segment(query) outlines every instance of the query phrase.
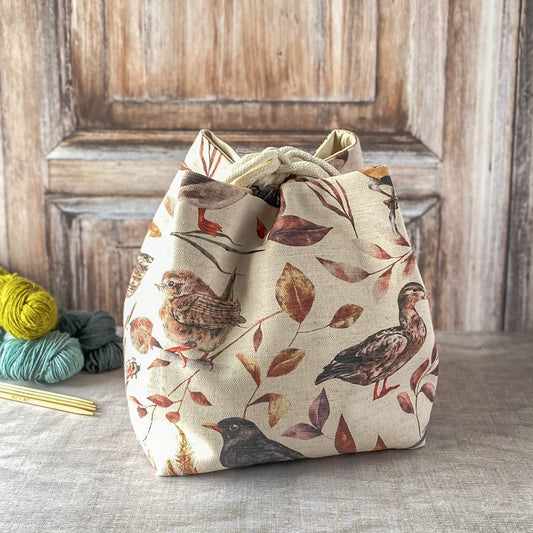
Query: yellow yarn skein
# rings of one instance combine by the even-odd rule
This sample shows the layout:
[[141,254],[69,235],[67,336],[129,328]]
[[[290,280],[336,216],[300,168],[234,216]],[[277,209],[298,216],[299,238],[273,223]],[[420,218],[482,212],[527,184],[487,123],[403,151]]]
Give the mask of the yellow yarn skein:
[[14,274],[10,274],[0,267],[0,326],[16,338],[27,340],[38,339],[54,329],[58,321],[58,314],[56,302],[52,295],[36,284],[27,279]]

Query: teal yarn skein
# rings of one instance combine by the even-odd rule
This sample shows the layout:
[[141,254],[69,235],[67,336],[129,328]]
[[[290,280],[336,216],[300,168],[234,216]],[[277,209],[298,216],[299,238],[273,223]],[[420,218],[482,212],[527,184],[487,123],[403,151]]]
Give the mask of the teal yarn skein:
[[53,383],[65,380],[80,372],[84,364],[84,358],[79,341],[67,334],[57,331],[53,331],[36,340],[24,340],[18,339],[0,328],[0,377],[13,380],[30,381],[41,383]]
[[78,339],[85,359],[83,369],[90,373],[100,373],[121,367],[123,363],[122,340],[116,333],[116,323],[112,316],[106,311],[100,310],[93,313],[85,311],[68,311],[60,308],[58,324],[55,329],[65,332]]

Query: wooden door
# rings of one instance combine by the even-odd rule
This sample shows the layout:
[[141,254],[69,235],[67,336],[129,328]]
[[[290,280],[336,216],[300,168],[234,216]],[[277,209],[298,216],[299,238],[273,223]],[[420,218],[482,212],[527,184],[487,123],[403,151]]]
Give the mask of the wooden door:
[[439,329],[498,330],[504,326],[512,135],[520,0],[473,2],[461,0],[292,0],[9,0],[0,4],[1,115],[0,206],[0,263],[47,286],[67,308],[108,309],[120,320],[123,299],[133,262],[152,215],[199,128],[209,128],[243,154],[270,145],[290,144],[314,151],[331,128],[345,128],[359,133],[367,165],[384,164],[391,170],[423,274],[432,294],[434,319]]

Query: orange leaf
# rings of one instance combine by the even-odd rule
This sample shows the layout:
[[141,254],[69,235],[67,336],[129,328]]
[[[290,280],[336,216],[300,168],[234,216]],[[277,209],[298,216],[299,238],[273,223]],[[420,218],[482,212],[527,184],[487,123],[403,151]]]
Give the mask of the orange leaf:
[[290,263],[286,263],[284,268],[280,276],[277,281],[275,289],[275,296],[282,310],[288,314],[292,319],[299,323],[305,319],[312,307],[315,297],[315,289],[313,284],[309,278],[301,271]]
[[369,273],[359,267],[341,263],[339,263],[318,257],[317,260],[335,277],[341,280],[351,283],[355,283],[361,281],[370,275]]
[[261,239],[263,239],[268,232],[267,228],[266,227],[262,221],[257,217],[257,221],[256,228],[257,236]]
[[132,343],[135,348],[139,353],[146,354],[150,346],[151,334],[152,336],[153,323],[146,317],[139,317],[130,322],[130,335]]
[[262,341],[263,337],[261,326],[261,324],[259,324],[259,325],[255,332],[254,331],[253,340],[253,345],[256,353]]
[[426,359],[414,372],[411,377],[410,384],[411,388],[414,392],[416,391],[416,387],[418,383],[423,375],[429,364],[429,359]]
[[139,417],[142,418],[147,415],[147,410],[143,407],[137,407],[137,412]]
[[337,310],[330,323],[328,327],[340,329],[345,328],[350,326],[356,322],[363,312],[363,308],[357,305],[353,304],[345,304]]
[[128,398],[135,403],[140,406],[142,406],[142,404],[135,398],[137,397],[131,396]]
[[170,216],[174,216],[174,212],[175,208],[176,198],[167,193],[165,196],[163,201],[165,208]]
[[376,281],[375,286],[375,291],[378,295],[382,294],[388,290],[392,271],[392,266],[380,275]]
[[158,367],[165,367],[169,365],[171,363],[168,361],[164,360],[157,358],[159,359],[156,359],[147,367],[148,369]]
[[372,450],[375,451],[387,450],[388,448],[383,441],[379,434],[378,433],[377,441],[374,449]]
[[305,354],[305,351],[300,349],[287,348],[276,355],[273,360],[268,370],[267,375],[269,377],[278,377],[287,374],[296,368],[303,358]]
[[240,353],[236,354],[236,356],[241,362],[254,380],[257,386],[259,386],[261,382],[261,375],[260,368],[256,362],[244,354]]
[[421,392],[425,394],[429,401],[433,403],[434,401],[435,392],[435,388],[433,384],[431,383],[425,383],[421,388]]
[[173,402],[168,398],[164,396],[160,395],[153,395],[148,397],[147,398],[147,399],[153,402],[157,405],[161,407],[169,407]]
[[270,427],[274,427],[284,415],[288,410],[290,406],[290,402],[283,396],[279,394],[272,393],[268,393],[260,397],[250,404],[251,405],[268,402],[269,404],[268,412],[269,418],[269,423]]
[[161,237],[161,232],[158,226],[152,221],[149,227],[149,236],[154,238]]
[[398,393],[397,398],[399,403],[402,410],[407,413],[410,414],[414,414],[414,409],[411,401],[409,395],[405,392],[403,392],[399,394]]
[[371,256],[377,259],[391,259],[390,254],[386,252],[383,248],[376,244],[360,239],[356,241],[358,246],[362,251]]
[[412,252],[407,256],[403,270],[403,276],[408,277],[406,276],[410,276],[414,269],[416,263],[415,258]]
[[178,423],[180,419],[180,415],[179,412],[175,411],[177,412],[170,412],[165,415],[168,420],[173,423]]
[[343,416],[341,414],[335,437],[335,448],[339,454],[351,453],[355,453],[357,451],[355,443],[350,431]]
[[207,399],[204,395],[204,394],[198,391],[194,392],[195,391],[189,391],[191,399],[196,403],[203,406],[210,406],[212,405]]
[[273,225],[269,235],[269,240],[282,244],[290,246],[307,246],[312,245],[320,241],[333,228],[321,226],[309,221],[293,215],[284,215],[277,218]]

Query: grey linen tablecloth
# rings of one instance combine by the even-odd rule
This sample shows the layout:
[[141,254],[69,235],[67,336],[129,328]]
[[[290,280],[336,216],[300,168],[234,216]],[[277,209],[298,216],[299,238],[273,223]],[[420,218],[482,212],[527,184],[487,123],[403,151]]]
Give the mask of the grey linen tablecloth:
[[533,531],[533,337],[523,335],[471,334],[440,334],[439,341],[441,360],[440,380],[426,447],[415,451],[389,451],[265,465],[182,478],[157,478],[130,427],[121,370],[102,375],[81,374],[47,389],[93,399],[99,407],[98,417],[86,417],[0,400],[0,532],[54,531],[135,532],[321,532],[373,531],[378,532]]

